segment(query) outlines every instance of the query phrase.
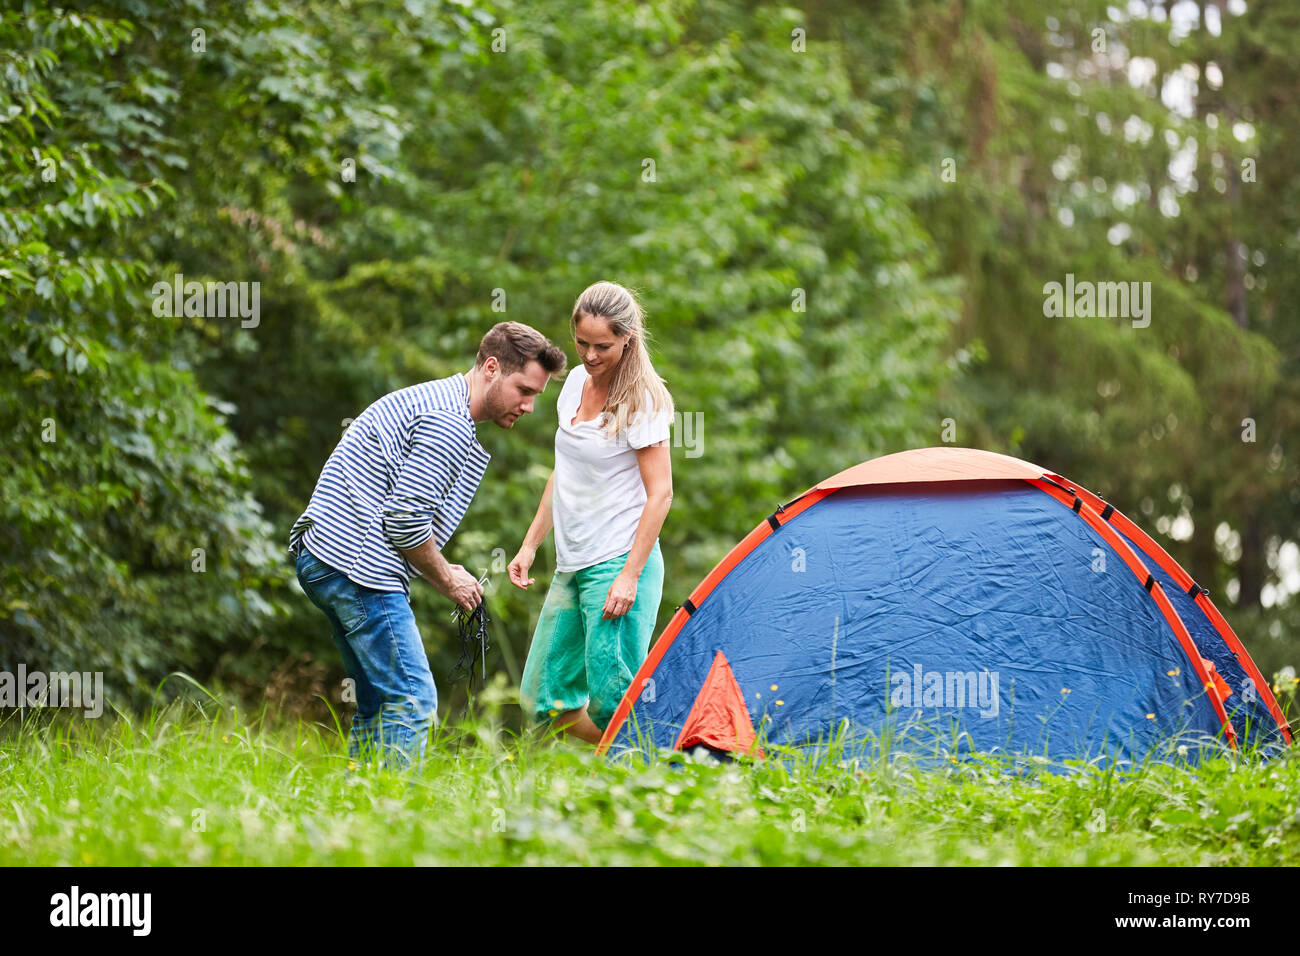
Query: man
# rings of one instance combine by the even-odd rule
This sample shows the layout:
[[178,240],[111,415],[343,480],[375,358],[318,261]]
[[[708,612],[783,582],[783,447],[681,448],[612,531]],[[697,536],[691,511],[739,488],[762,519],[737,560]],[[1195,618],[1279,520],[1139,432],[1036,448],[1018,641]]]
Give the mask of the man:
[[563,351],[527,325],[503,321],[483,336],[474,367],[469,372],[404,388],[378,399],[351,423],[324,466],[308,506],[291,529],[289,552],[295,555],[298,580],[311,601],[327,615],[347,673],[355,684],[357,711],[350,730],[349,755],[356,760],[381,747],[386,766],[403,767],[422,761],[437,702],[435,685],[409,600],[409,576],[419,574],[461,608],[471,612],[483,599],[480,584],[462,566],[449,563],[442,553],[473,497],[491,457],[477,441],[475,424],[488,420],[507,430],[528,412],[550,378],[562,375],[567,364]]

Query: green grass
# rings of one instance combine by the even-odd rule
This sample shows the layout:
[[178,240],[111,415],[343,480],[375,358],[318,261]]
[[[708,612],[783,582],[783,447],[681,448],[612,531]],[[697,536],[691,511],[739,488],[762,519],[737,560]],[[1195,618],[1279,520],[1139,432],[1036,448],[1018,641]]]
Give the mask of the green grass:
[[1192,769],[1150,764],[1122,776],[1096,767],[1050,768],[1044,763],[980,758],[923,769],[907,758],[810,761],[796,754],[754,763],[720,764],[683,757],[636,766],[615,765],[567,743],[509,734],[501,727],[502,692],[478,697],[484,713],[436,732],[423,773],[409,777],[365,766],[352,773],[337,728],[242,715],[229,705],[176,701],[148,715],[88,720],[28,712],[26,727],[11,719],[0,730],[0,865],[747,864],[1288,865],[1300,860],[1300,760],[1291,752],[1269,762],[1221,757]]

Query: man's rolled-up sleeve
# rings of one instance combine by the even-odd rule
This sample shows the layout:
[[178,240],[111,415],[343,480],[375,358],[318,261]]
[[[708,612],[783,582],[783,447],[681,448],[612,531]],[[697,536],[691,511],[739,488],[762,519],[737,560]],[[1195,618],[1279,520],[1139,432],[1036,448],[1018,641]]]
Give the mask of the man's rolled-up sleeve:
[[412,445],[398,478],[382,506],[384,533],[391,543],[401,551],[419,547],[433,536],[432,516],[444,505],[445,495],[463,455],[458,455],[458,431],[436,413],[419,417],[414,424]]

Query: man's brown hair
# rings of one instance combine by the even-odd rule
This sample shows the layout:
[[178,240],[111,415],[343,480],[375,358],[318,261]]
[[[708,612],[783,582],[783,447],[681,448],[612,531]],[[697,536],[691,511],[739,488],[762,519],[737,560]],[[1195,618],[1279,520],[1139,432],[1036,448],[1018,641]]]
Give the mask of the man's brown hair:
[[476,367],[481,367],[489,356],[496,356],[504,374],[511,374],[523,370],[530,361],[536,361],[553,377],[563,374],[568,362],[562,349],[552,344],[544,335],[527,325],[512,321],[497,323],[482,339],[476,361]]

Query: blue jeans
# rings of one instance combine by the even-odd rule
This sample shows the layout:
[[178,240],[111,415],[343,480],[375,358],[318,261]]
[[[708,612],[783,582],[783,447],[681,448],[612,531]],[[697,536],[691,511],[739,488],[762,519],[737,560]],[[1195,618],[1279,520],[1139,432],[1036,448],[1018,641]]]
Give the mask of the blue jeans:
[[349,758],[367,760],[378,750],[382,751],[384,766],[399,770],[422,763],[437,704],[436,689],[424,646],[407,596],[402,592],[379,591],[356,584],[339,571],[321,561],[300,544],[296,558],[297,578],[308,597],[328,618],[347,673],[355,685],[357,710],[349,732]]

